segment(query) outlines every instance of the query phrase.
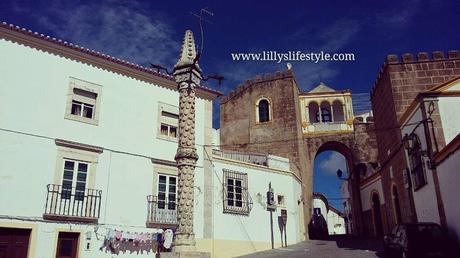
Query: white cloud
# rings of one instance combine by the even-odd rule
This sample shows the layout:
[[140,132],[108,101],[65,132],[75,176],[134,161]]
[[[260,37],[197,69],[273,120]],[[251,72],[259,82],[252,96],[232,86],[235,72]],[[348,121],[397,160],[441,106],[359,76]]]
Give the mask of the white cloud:
[[171,68],[179,53],[181,42],[180,36],[176,37],[173,29],[161,13],[147,12],[138,4],[108,3],[89,3],[85,4],[79,3],[74,5],[57,1],[49,3],[46,13],[37,14],[30,10],[21,10],[31,14],[37,21],[39,25],[54,33],[52,36],[101,52],[133,62],[145,65],[149,63],[158,63]]
[[341,19],[334,23],[330,26],[325,28],[323,32],[321,33],[320,38],[325,42],[320,46],[321,50],[331,52],[337,51],[339,50],[349,43],[354,39],[356,34],[361,30],[361,25],[357,20],[349,19]]
[[378,23],[391,27],[401,29],[406,27],[411,24],[414,20],[414,16],[421,10],[422,4],[420,0],[412,0],[403,2],[398,6],[394,7],[392,10],[384,12],[378,13],[376,18]]
[[[336,170],[340,169],[345,173],[346,171],[346,161],[344,156],[339,153],[334,151],[335,152],[330,152],[328,157],[326,159],[322,160],[320,164],[319,165],[320,171],[325,174],[336,175]],[[343,175],[346,176],[345,174]]]

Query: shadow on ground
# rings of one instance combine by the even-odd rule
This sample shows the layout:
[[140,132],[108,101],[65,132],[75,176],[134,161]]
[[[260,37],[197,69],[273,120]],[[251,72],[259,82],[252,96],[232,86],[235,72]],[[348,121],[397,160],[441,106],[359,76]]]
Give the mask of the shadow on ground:
[[335,241],[338,248],[342,248],[346,250],[366,250],[373,251],[377,257],[386,257],[383,252],[383,240],[379,238],[372,237],[366,238],[351,236],[345,235],[340,236],[331,236],[329,241]]
[[319,240],[310,240],[291,245],[286,248],[277,248],[277,249],[262,251],[238,257],[241,258],[274,258],[283,257],[290,258],[305,257],[344,258],[372,258],[376,257],[381,258],[387,258],[383,252],[383,243],[381,239],[375,238],[364,238],[345,235],[339,236],[331,236],[327,239]]

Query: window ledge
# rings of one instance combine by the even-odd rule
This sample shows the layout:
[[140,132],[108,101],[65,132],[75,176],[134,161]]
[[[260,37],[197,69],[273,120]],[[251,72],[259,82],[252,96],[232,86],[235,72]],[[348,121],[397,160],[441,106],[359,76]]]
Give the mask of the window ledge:
[[149,228],[165,228],[174,229],[178,227],[178,223],[164,223],[148,221],[146,223],[146,227]]
[[89,217],[69,216],[52,214],[43,214],[43,218],[46,220],[62,221],[79,222],[85,223],[96,224],[98,223],[98,218],[96,217]]
[[176,137],[171,137],[162,135],[158,135],[157,138],[158,139],[172,142],[176,143],[178,142],[178,138]]
[[255,122],[255,125],[264,125],[269,124],[273,122],[273,120],[268,120],[270,121],[261,122],[257,122],[259,121]]
[[97,126],[99,121],[95,119],[91,119],[84,117],[79,116],[70,114],[66,114],[65,117],[65,119],[76,121],[80,122]]

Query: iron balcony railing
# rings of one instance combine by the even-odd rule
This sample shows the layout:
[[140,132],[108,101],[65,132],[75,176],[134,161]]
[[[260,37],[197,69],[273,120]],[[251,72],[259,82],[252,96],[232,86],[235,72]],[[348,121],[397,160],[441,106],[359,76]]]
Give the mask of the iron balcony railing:
[[152,195],[147,195],[148,207],[148,212],[147,225],[177,225],[177,210],[178,206],[176,200],[160,199],[156,196]]
[[97,222],[97,220],[100,216],[100,211],[102,191],[101,190],[73,187],[63,187],[62,185],[48,184],[47,187],[47,193],[44,217],[45,219],[66,220],[70,220],[86,222]]
[[243,162],[267,166],[268,162],[268,158],[266,154],[249,153],[233,151],[225,151],[213,149],[212,154],[220,157],[230,159],[237,160]]

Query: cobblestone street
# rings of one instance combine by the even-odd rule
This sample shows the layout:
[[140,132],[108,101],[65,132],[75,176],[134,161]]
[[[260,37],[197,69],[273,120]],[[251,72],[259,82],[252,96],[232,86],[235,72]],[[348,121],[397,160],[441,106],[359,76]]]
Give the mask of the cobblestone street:
[[248,255],[242,256],[239,258],[276,258],[287,257],[291,258],[304,257],[327,258],[352,258],[385,257],[382,250],[381,240],[377,239],[367,239],[344,236],[336,237],[329,240],[310,240],[289,246],[286,248],[280,248],[256,253]]

